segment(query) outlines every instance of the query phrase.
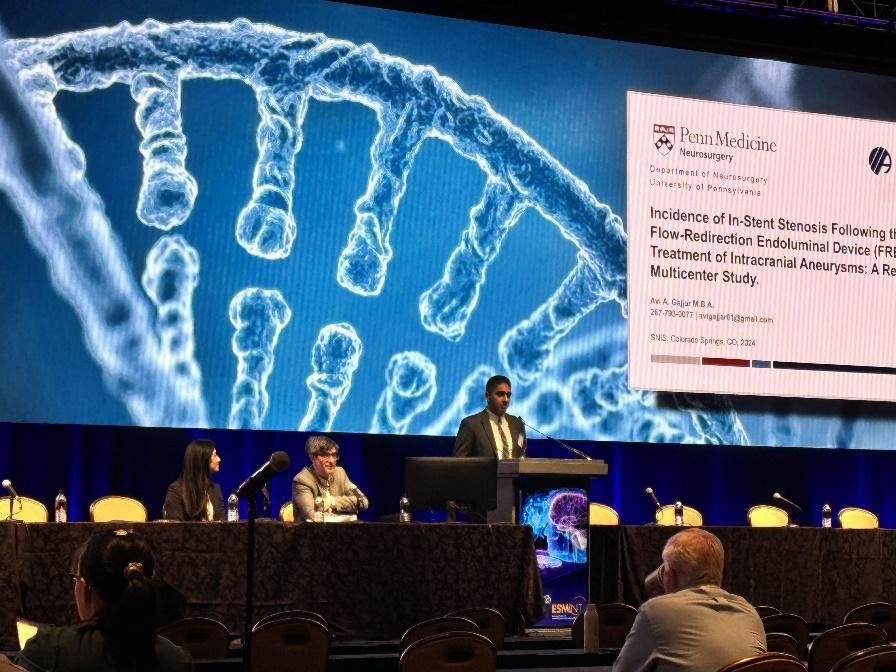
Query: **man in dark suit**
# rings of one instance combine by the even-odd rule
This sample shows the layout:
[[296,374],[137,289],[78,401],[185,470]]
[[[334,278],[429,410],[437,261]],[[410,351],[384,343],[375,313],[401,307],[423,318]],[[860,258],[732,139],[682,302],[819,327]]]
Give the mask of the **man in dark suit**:
[[506,413],[511,399],[511,386],[509,378],[502,375],[494,375],[487,381],[485,393],[486,407],[483,411],[462,419],[455,441],[453,455],[459,457],[494,457],[498,459],[520,458],[525,452],[526,440],[525,427],[521,419]]

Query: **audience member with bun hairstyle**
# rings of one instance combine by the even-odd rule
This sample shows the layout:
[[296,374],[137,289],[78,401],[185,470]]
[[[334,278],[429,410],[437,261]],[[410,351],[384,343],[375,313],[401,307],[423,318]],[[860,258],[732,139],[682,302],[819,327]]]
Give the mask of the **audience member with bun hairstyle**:
[[73,575],[75,600],[81,623],[62,627],[41,627],[18,655],[16,663],[31,672],[185,672],[194,669],[189,654],[156,633],[157,594],[153,578],[155,563],[152,550],[148,542],[138,535],[122,530],[107,530],[93,534],[80,555],[76,571]]
[[185,451],[183,466],[179,478],[168,487],[163,508],[163,517],[168,520],[183,521],[224,521],[226,516],[222,492],[219,485],[211,481],[211,476],[219,471],[221,459],[217,453],[215,443],[207,439],[198,439],[190,442]]

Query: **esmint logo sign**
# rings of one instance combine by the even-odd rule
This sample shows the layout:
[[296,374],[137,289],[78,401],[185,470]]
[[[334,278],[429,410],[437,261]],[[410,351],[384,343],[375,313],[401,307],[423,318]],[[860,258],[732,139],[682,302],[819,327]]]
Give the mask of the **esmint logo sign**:
[[673,150],[676,132],[675,126],[658,124],[654,124],[653,128],[654,140],[654,144],[657,150],[664,156],[668,154]]
[[884,147],[876,147],[871,152],[869,156],[869,165],[874,174],[878,175],[882,172],[889,173],[892,166],[892,161],[889,153]]

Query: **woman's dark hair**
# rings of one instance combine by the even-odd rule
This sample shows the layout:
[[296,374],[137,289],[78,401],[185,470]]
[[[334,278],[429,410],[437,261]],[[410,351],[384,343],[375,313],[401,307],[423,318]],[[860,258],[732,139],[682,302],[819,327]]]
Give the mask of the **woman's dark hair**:
[[190,442],[186,447],[180,479],[182,484],[182,497],[187,520],[204,520],[211,484],[209,468],[211,456],[216,449],[215,443],[207,439],[197,439]]
[[93,534],[80,557],[78,573],[92,590],[102,598],[105,605],[96,615],[98,626],[102,631],[113,660],[119,669],[154,670],[155,656],[157,599],[156,589],[152,579],[155,569],[154,555],[149,542],[140,536],[123,530],[107,530]]

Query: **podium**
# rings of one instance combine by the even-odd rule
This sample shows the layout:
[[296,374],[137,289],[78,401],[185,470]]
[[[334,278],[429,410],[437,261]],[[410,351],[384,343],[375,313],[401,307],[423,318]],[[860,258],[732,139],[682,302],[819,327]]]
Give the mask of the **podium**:
[[576,487],[588,490],[588,479],[608,475],[607,463],[602,460],[533,458],[499,460],[497,467],[497,509],[488,513],[488,523],[517,523],[519,519],[519,498],[521,477],[535,482],[544,487]]

